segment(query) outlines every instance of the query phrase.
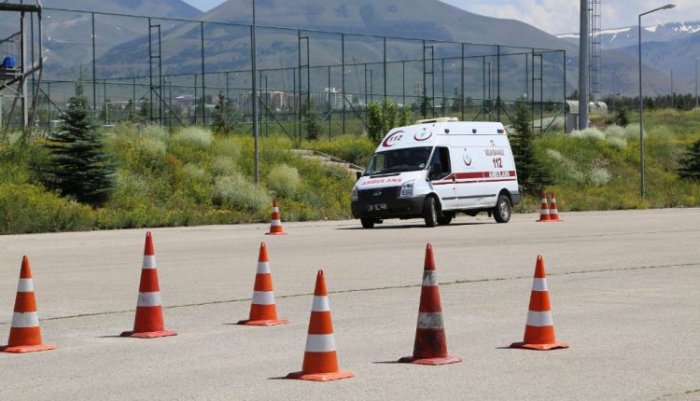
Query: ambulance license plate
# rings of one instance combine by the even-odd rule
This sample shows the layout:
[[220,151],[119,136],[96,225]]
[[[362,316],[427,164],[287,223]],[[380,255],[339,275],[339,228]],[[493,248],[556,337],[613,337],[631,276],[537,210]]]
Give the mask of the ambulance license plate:
[[387,205],[384,203],[380,204],[369,205],[367,206],[367,210],[371,212],[372,211],[378,211],[387,210]]

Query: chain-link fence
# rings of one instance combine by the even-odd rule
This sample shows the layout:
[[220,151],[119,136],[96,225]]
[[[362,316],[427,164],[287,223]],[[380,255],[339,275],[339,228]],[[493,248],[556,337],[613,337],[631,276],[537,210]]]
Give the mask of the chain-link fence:
[[[526,101],[531,105],[535,127],[545,130],[552,117],[563,116],[566,93],[565,51],[554,50],[304,30],[216,22],[146,17],[50,8],[44,8],[41,23],[36,15],[31,18],[28,35],[35,44],[41,39],[45,48],[42,77],[33,74],[28,83],[37,95],[34,126],[48,127],[59,122],[67,101],[74,93],[75,83],[80,79],[92,103],[97,123],[110,126],[126,120],[157,123],[167,126],[227,124],[234,126],[253,126],[252,97],[254,75],[259,103],[259,123],[261,135],[280,132],[298,140],[304,135],[305,123],[312,116],[320,121],[325,137],[365,131],[367,104],[387,100],[412,109],[416,118],[454,116],[464,120],[500,121],[509,124],[515,101]],[[33,65],[39,56],[32,47],[29,56]],[[51,34],[40,38],[39,23]],[[253,60],[253,32],[255,36],[255,64]],[[16,116],[10,123],[18,124]]]

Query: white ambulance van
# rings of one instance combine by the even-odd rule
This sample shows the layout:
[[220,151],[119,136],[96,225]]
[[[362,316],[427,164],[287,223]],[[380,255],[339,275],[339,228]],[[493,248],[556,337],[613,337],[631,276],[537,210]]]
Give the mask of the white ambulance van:
[[423,218],[428,227],[449,224],[459,211],[472,216],[483,211],[493,215],[497,223],[507,223],[510,219],[512,206],[519,203],[520,197],[515,162],[503,124],[492,122],[460,122],[455,118],[439,118],[430,120],[420,120],[414,125],[393,129],[382,140],[364,172],[353,188],[351,205],[353,216],[360,219],[364,228],[373,228],[375,224],[390,218]]

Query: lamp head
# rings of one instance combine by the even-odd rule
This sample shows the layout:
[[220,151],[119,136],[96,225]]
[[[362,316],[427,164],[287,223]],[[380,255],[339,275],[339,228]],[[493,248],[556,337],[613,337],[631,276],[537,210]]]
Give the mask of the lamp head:
[[677,6],[675,4],[671,3],[672,4],[668,4],[660,8],[663,10],[676,8],[675,7]]

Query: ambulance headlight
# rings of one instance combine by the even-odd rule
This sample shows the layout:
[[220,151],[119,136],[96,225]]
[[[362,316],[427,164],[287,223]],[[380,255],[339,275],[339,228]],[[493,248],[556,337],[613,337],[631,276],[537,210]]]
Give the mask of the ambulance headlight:
[[413,197],[414,180],[411,181],[409,181],[402,184],[399,197],[401,198],[406,197]]
[[356,186],[354,186],[351,195],[351,201],[355,202],[359,200],[358,190]]

